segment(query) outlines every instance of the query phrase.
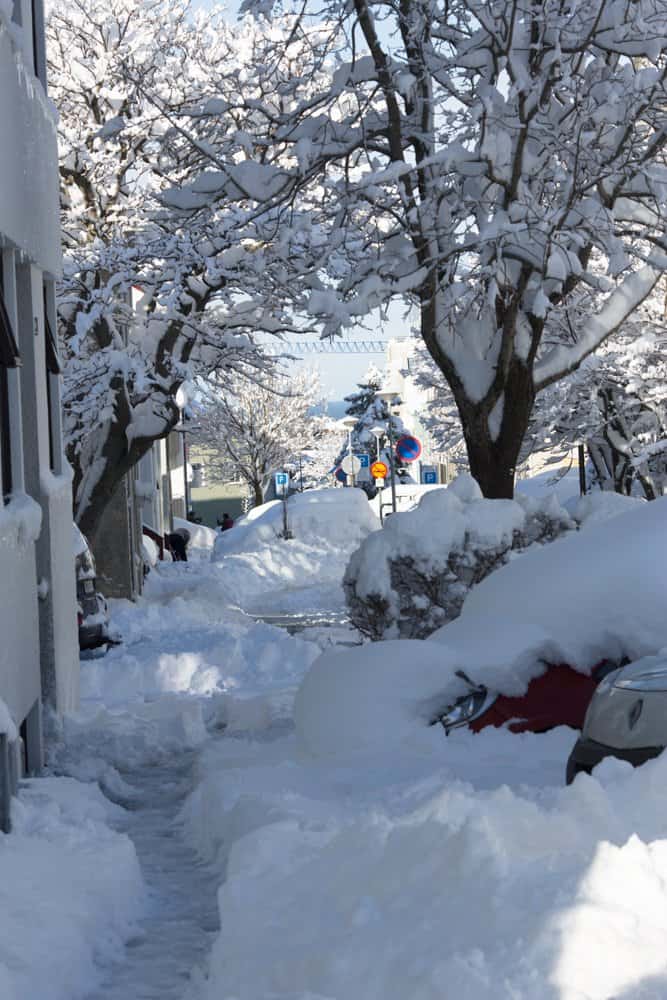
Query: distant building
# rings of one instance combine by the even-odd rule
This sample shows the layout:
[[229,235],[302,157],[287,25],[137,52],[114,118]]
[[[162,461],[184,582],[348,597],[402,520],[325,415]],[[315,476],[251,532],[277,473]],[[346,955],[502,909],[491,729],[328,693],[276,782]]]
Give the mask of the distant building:
[[0,254],[0,622],[0,699],[14,723],[20,732],[17,740],[0,721],[0,826],[8,828],[8,800],[20,772],[38,772],[42,763],[41,699],[59,714],[77,708],[79,668],[72,526],[71,474],[62,449],[58,348],[56,343],[55,282],[61,267],[57,147],[55,115],[46,95],[42,0],[15,0],[10,20],[6,4],[0,4]]
[[397,338],[388,341],[386,357],[386,382],[392,389],[396,389],[401,402],[398,414],[407,432],[419,439],[422,445],[422,453],[412,472],[417,482],[421,479],[420,471],[427,468],[435,470],[437,481],[446,483],[454,475],[454,469],[447,454],[438,452],[430,434],[423,424],[421,416],[434,396],[434,390],[421,387],[411,372],[411,358],[414,348],[413,338]]

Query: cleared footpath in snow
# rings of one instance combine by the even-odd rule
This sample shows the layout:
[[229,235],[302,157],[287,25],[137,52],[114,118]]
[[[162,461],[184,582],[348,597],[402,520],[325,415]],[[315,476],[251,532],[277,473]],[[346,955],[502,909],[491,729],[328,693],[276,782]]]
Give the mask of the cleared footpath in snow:
[[179,750],[157,764],[149,763],[124,776],[132,793],[122,804],[128,810],[121,825],[134,844],[148,895],[146,911],[122,958],[109,968],[100,987],[88,996],[87,1000],[181,1000],[197,978],[199,969],[204,967],[216,932],[219,928],[216,883],[211,871],[183,841],[177,819],[183,801],[192,789],[196,750]]

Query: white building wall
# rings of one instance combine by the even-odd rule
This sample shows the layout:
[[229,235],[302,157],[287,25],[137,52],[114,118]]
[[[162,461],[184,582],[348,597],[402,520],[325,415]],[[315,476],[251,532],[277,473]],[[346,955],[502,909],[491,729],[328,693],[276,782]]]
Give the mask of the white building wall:
[[2,136],[0,140],[0,234],[53,276],[59,273],[61,264],[57,148],[55,118],[42,84],[35,76],[32,43],[31,2],[22,3],[25,25],[21,27],[7,18],[4,5],[0,2],[0,121],[2,125]]
[[[56,327],[53,283],[61,267],[57,151],[55,118],[44,88],[44,53],[40,0],[16,0],[15,4],[0,2],[0,248],[5,303],[21,357],[21,367],[7,369],[12,467],[11,501],[5,505],[0,497],[0,623],[3,639],[0,645],[0,696],[23,731],[28,769],[37,770],[41,762],[39,707],[42,692],[59,712],[72,710],[78,705],[78,650],[72,533],[71,475],[62,454],[59,377],[46,374],[45,293],[53,331]],[[47,396],[47,377],[50,382],[51,406]]]

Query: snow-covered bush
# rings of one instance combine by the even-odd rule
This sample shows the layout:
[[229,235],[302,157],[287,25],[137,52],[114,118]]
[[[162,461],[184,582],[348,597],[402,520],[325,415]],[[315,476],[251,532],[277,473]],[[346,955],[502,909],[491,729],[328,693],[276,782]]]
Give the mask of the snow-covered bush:
[[514,500],[485,500],[475,481],[465,473],[448,488],[427,493],[414,511],[394,515],[385,522],[384,529],[369,536],[352,556],[344,578],[345,593],[352,620],[356,627],[374,640],[392,638],[425,638],[437,628],[458,616],[467,592],[493,570],[507,562],[513,550],[522,550],[533,544],[547,542],[576,527],[575,523],[554,497],[538,500],[520,495]]

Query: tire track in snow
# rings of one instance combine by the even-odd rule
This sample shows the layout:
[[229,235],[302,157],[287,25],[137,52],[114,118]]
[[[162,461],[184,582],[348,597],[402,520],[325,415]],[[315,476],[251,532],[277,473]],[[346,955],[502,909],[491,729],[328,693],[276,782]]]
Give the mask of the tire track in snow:
[[219,925],[217,894],[219,879],[183,841],[176,818],[184,800],[193,787],[193,774],[198,752],[182,750],[158,764],[144,765],[121,776],[136,792],[132,799],[119,802],[129,810],[122,828],[134,842],[149,896],[147,912],[134,939],[128,943],[123,959],[108,969],[102,985],[85,1000],[184,1000],[188,996],[193,970],[204,970]]

